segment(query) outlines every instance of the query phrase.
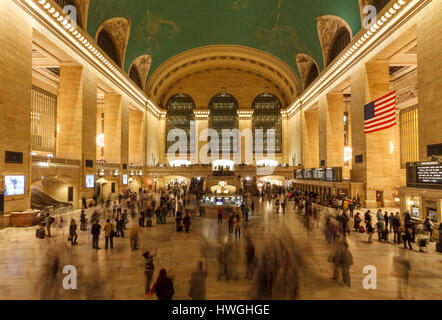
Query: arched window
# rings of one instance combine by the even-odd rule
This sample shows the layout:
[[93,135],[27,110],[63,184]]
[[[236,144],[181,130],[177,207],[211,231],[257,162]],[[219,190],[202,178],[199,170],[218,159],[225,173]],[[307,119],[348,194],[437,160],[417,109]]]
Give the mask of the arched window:
[[378,13],[391,1],[389,0],[374,0],[374,4],[373,4],[376,8]]
[[350,33],[347,28],[343,27],[341,27],[336,33],[334,40],[329,53],[327,61],[327,65],[329,65],[343,50],[351,41],[351,37]]
[[141,79],[137,68],[133,65],[132,65],[129,71],[129,76],[132,81],[140,88],[143,89],[142,82],[141,84]]
[[184,93],[179,93],[174,95],[168,100],[167,105],[166,137],[166,154],[170,147],[175,144],[178,140],[170,142],[167,141],[167,137],[169,133],[172,129],[180,129],[186,131],[187,141],[187,149],[189,153],[194,153],[194,146],[190,144],[190,131],[191,121],[194,121],[194,109],[195,105],[193,99],[188,95]]
[[263,93],[256,97],[253,103],[252,107],[254,111],[253,114],[252,126],[254,141],[256,137],[256,129],[263,129],[263,149],[257,148],[256,142],[254,142],[254,152],[264,154],[267,149],[267,130],[275,129],[275,153],[282,153],[282,120],[281,109],[282,105],[277,97],[269,93]]
[[218,150],[214,145],[211,145],[212,150],[217,150],[219,154],[223,153],[227,154],[232,152],[236,154],[238,151],[238,136],[230,137],[230,136],[223,139],[223,134],[222,136],[223,129],[231,130],[238,129],[238,116],[237,112],[238,106],[237,100],[230,94],[223,92],[213,97],[209,104],[210,111],[209,124],[209,128],[216,130],[218,134],[219,142]]
[[315,63],[313,63],[310,68],[306,79],[305,88],[306,88],[318,77],[319,71],[318,73],[318,68]]
[[[67,6],[74,6],[76,10],[75,9],[76,21],[77,25],[82,28],[82,25],[81,12],[79,8],[77,8],[75,0],[55,0],[56,3],[63,9]],[[72,15],[72,12],[67,12]]]
[[112,38],[107,31],[103,29],[104,30],[101,30],[98,36],[98,40],[97,42],[98,44],[111,59],[119,66],[120,66],[120,60],[115,46]]

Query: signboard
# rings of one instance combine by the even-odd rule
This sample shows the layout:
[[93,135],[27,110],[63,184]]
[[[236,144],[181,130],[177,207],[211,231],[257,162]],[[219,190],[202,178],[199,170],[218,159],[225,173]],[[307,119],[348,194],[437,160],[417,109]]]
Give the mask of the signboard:
[[338,167],[334,168],[326,168],[328,169],[320,168],[313,169],[297,170],[295,172],[295,179],[302,180],[314,180],[319,181],[338,182],[342,182],[342,168]]
[[4,177],[5,189],[5,196],[11,196],[24,195],[25,193],[25,176],[23,175],[7,175]]
[[434,162],[420,162],[408,163],[406,168],[407,172],[407,187],[424,188],[431,188],[442,189],[442,164],[438,162],[432,161]]
[[94,188],[95,183],[94,179],[95,181],[95,176],[93,175],[86,175],[85,178],[85,189],[90,189]]

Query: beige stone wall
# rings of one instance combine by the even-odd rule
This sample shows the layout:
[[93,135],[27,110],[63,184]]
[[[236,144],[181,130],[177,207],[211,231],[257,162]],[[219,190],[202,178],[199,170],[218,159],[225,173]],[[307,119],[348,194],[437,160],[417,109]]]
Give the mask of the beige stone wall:
[[303,149],[302,134],[303,134],[301,117],[302,113],[298,111],[298,113],[288,120],[289,144],[289,164],[294,165],[302,164],[303,160],[302,147]]
[[423,11],[420,15],[417,25],[418,67],[418,81],[419,103],[418,115],[419,117],[419,134],[420,160],[427,160],[427,145],[442,143],[442,62],[442,1],[432,1]]
[[251,108],[254,99],[260,94],[264,92],[266,87],[269,87],[269,91],[277,96],[283,104],[282,94],[267,81],[265,79],[249,73],[232,70],[215,70],[192,75],[176,83],[167,93],[165,97],[162,101],[165,106],[170,96],[179,92],[179,87],[183,88],[184,92],[193,98],[197,108],[208,108],[210,100],[216,95],[220,93],[222,87],[226,87],[228,93],[233,95],[237,100],[240,107]]
[[[5,212],[27,210],[30,206],[30,186],[31,182],[30,147],[30,116],[32,76],[32,31],[31,22],[16,5],[13,1],[0,1],[0,122],[0,190],[4,191],[4,175],[25,175],[25,195],[12,198],[5,199]],[[23,164],[5,164],[5,151],[23,152]]]
[[146,112],[146,133],[145,137],[146,143],[146,161],[148,165],[158,164],[159,160],[159,146],[160,142],[158,140],[158,120],[150,112]]
[[325,160],[326,166],[329,167],[343,167],[344,161],[344,123],[343,119],[345,106],[342,94],[329,94],[321,96],[319,103],[319,160]]
[[318,110],[314,108],[304,112],[303,136],[304,142],[304,153],[303,151],[304,159],[304,168],[315,168],[319,167],[319,114]]
[[143,137],[144,113],[140,111],[130,111],[129,114],[129,163],[132,163],[142,165],[144,162],[143,141]]
[[357,182],[365,182],[365,196],[364,198],[366,207],[376,207],[376,191],[383,191],[384,203],[385,206],[394,206],[394,200],[396,192],[395,187],[400,185],[400,163],[399,134],[398,125],[388,129],[368,134],[364,134],[364,110],[363,106],[367,103],[379,98],[391,91],[390,83],[389,68],[388,63],[367,63],[352,75],[352,136],[353,156],[363,154],[363,163],[355,163],[353,157],[352,181]]
[[109,163],[121,163],[122,130],[122,96],[115,94],[106,94],[104,100],[104,159]]

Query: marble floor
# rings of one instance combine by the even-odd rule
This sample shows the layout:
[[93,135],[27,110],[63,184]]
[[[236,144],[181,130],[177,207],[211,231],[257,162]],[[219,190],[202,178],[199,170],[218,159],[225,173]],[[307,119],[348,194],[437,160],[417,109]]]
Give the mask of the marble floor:
[[[166,225],[155,225],[151,228],[142,228],[140,235],[140,250],[131,251],[129,238],[114,238],[114,250],[104,250],[104,238],[100,237],[101,250],[91,250],[92,238],[89,231],[79,231],[79,246],[72,247],[67,241],[68,225],[61,228],[53,227],[53,237],[40,240],[35,237],[36,227],[26,228],[10,228],[0,231],[0,299],[157,299],[144,296],[144,260],[141,255],[144,251],[158,249],[158,255],[155,259],[155,279],[160,269],[165,268],[175,274],[174,286],[175,292],[174,299],[181,300],[190,299],[188,295],[190,275],[196,268],[197,261],[202,260],[207,264],[208,274],[206,289],[207,299],[240,300],[251,299],[252,281],[245,279],[244,251],[246,243],[244,237],[237,239],[228,233],[227,223],[218,224],[215,216],[208,214],[205,218],[193,217],[190,233],[176,233],[172,217]],[[257,200],[257,214],[251,217],[248,224],[243,223],[242,228],[246,228],[255,243],[257,256],[261,258],[261,252],[266,244],[273,244],[276,238],[292,238],[305,262],[300,280],[299,299],[390,300],[397,298],[396,280],[391,274],[393,257],[402,252],[411,264],[408,299],[442,300],[442,254],[435,252],[435,244],[431,242],[426,253],[419,253],[416,244],[413,251],[402,249],[402,245],[377,242],[377,235],[373,236],[374,244],[367,243],[367,234],[352,233],[349,242],[354,261],[351,271],[352,288],[343,287],[331,280],[332,268],[327,259],[330,254],[330,248],[321,232],[323,222],[312,234],[308,235],[298,214],[293,211],[293,203],[289,203],[288,213],[277,215],[271,204]],[[218,270],[216,251],[218,245],[230,241],[236,251],[239,280],[217,280]],[[368,265],[376,266],[377,272],[377,290],[367,290],[363,289],[363,268]],[[77,271],[77,290],[65,290],[62,285],[65,276],[62,272],[64,265],[74,265]],[[79,211],[64,214],[64,220],[69,221],[73,217],[79,220]],[[60,261],[56,274],[52,271],[56,258]]]

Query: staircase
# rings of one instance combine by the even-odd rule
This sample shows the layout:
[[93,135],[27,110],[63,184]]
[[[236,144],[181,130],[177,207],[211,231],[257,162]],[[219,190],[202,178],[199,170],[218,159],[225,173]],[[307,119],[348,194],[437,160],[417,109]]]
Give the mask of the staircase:
[[43,209],[48,207],[52,207],[55,209],[53,210],[60,209],[71,209],[73,205],[69,202],[61,202],[54,199],[45,193],[41,191],[36,188],[31,186],[31,208],[36,209]]

